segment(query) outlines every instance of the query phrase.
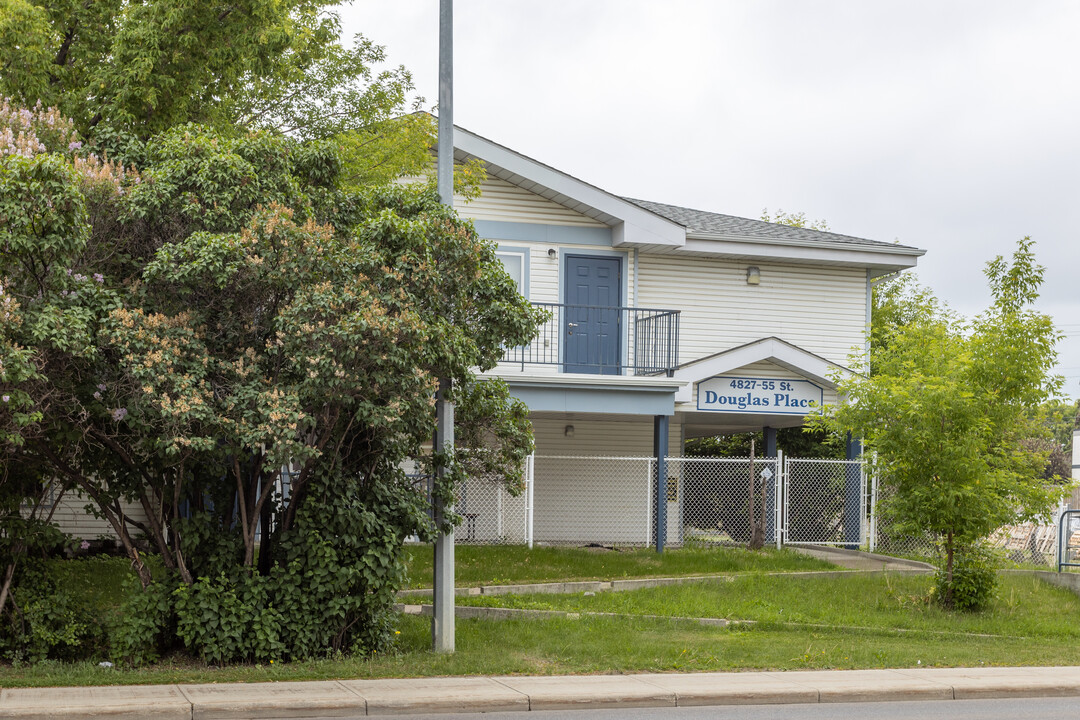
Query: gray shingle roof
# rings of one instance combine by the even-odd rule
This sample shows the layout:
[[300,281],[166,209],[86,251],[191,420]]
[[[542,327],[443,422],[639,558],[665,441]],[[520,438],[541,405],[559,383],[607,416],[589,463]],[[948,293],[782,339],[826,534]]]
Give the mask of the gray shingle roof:
[[623,199],[685,227],[689,233],[714,233],[739,237],[806,242],[836,243],[866,246],[887,246],[892,248],[911,247],[828,232],[772,223],[643,200],[624,197]]

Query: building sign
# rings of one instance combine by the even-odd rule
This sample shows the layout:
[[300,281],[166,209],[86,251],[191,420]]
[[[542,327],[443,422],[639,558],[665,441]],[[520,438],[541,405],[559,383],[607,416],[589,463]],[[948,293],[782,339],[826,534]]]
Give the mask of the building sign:
[[701,411],[738,413],[804,415],[823,404],[823,391],[821,387],[805,380],[789,380],[735,376],[717,376],[698,383],[697,409]]

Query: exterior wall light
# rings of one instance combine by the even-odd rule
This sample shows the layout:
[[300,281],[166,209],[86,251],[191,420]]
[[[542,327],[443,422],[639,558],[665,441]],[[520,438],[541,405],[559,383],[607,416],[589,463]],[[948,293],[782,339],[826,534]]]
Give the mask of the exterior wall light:
[[760,285],[760,272],[758,267],[754,266],[749,266],[747,269],[746,281],[748,285]]
[[575,429],[573,425],[566,425],[564,429],[564,433],[565,437],[570,438],[574,438]]
[[557,256],[557,250],[554,248],[549,248],[547,252],[548,257],[551,259],[555,259]]

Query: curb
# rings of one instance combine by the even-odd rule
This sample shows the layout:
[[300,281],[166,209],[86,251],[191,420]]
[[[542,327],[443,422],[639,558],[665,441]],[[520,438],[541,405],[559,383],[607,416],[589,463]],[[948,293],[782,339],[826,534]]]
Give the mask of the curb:
[[[633,620],[640,619],[694,624],[707,627],[754,626],[762,622],[755,620],[734,620],[719,618],[676,616],[648,614],[634,614],[607,612],[551,610],[455,605],[455,614],[460,619],[475,619],[496,620],[610,618]],[[884,629],[860,626],[802,622],[772,621],[768,625],[775,627],[809,628],[836,631],[863,632],[877,634],[920,634],[943,637],[959,636],[970,637],[1028,639],[1023,636],[1015,636],[955,631],[929,630],[916,628],[894,628]],[[395,604],[394,610],[403,614],[427,617],[433,617],[433,606],[428,604],[411,605]]]
[[[733,582],[739,578],[780,576],[791,577],[832,577],[866,573],[923,574],[932,570],[914,565],[916,561],[908,561],[913,564],[883,569],[863,570],[852,569],[786,572],[746,573],[730,573],[710,575],[651,578],[602,581],[585,581],[538,583],[515,585],[492,585],[455,588],[455,595],[461,597],[484,595],[528,594],[569,594],[589,592],[625,591],[698,582]],[[398,591],[397,596],[401,598],[431,598],[432,589],[423,588]]]
[[[730,625],[753,624],[757,621],[733,621],[720,618],[688,617],[636,614],[632,615],[609,612],[584,612],[472,606],[456,605],[454,614],[461,619],[479,619],[500,620],[523,619],[579,619],[584,617],[591,618],[618,618],[660,620],[695,624],[712,627],[726,627]],[[396,604],[393,609],[404,614],[431,617],[433,613],[433,606],[428,604],[414,605]]]

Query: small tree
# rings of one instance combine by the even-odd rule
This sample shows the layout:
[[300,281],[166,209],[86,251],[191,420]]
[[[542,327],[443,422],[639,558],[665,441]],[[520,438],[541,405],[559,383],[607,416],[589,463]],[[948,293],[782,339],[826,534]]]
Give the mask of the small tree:
[[873,374],[839,379],[839,392],[847,402],[827,409],[813,422],[838,432],[850,431],[862,437],[866,448],[877,453],[880,470],[895,490],[892,509],[901,519],[901,529],[915,533],[931,532],[941,538],[944,551],[940,600],[945,607],[957,606],[954,562],[958,552],[973,545],[1000,526],[1045,515],[1060,496],[1060,490],[1045,485],[1040,478],[1044,458],[1026,448],[1034,409],[1060,387],[1060,379],[1049,374],[1056,357],[1055,346],[1058,336],[1049,317],[1031,309],[1044,273],[1031,251],[1031,239],[1020,241],[1010,263],[1000,256],[988,263],[985,270],[994,300],[990,308],[969,322],[942,308],[923,290],[913,295],[918,305],[897,312],[905,321],[880,329],[879,344],[872,349]]

